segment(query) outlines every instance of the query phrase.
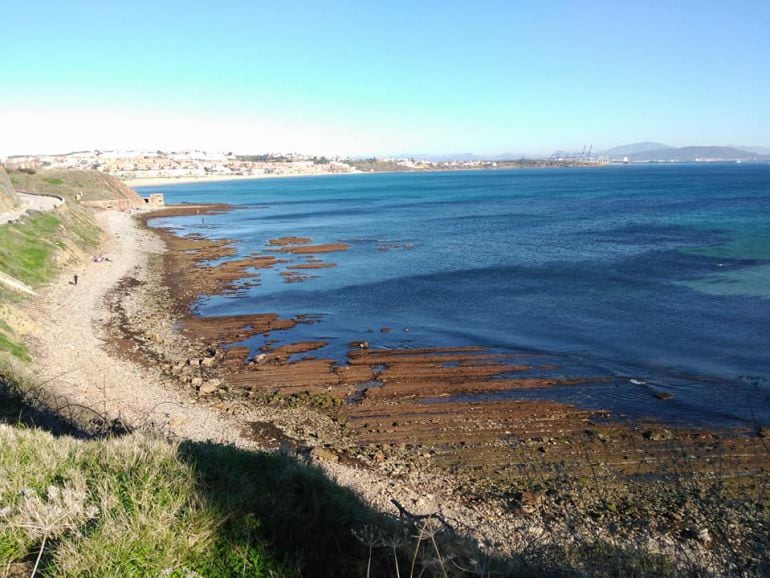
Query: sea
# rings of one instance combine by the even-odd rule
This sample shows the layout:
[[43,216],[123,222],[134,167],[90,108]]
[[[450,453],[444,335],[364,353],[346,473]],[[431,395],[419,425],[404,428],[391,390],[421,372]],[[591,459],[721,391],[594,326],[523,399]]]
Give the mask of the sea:
[[283,316],[308,315],[316,322],[270,336],[280,341],[325,340],[329,345],[314,354],[344,362],[349,342],[366,340],[370,347],[395,348],[479,346],[491,351],[539,356],[549,376],[582,378],[578,385],[496,392],[461,399],[548,399],[606,411],[621,419],[652,419],[685,427],[749,427],[770,419],[770,164],[632,164],[606,167],[369,174],[263,179],[140,187],[141,193],[164,192],[167,203],[230,203],[234,208],[222,214],[154,219],[152,225],[172,228],[178,234],[232,239],[240,257],[265,250],[268,240],[284,236],[312,237],[313,243],[346,242],[350,250],[317,256],[337,267],[304,271],[315,277],[290,284],[274,270],[261,270],[261,284],[226,295],[201,298],[195,305],[196,314],[206,316],[269,312]]

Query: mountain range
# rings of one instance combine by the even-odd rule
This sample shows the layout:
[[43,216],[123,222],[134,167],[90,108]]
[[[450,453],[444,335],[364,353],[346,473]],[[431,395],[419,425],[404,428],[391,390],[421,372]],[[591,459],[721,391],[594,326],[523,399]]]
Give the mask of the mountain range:
[[[724,146],[698,146],[670,147],[665,145],[654,148],[641,147],[632,152],[634,145],[628,145],[621,147],[615,147],[604,154],[611,158],[627,157],[629,161],[643,162],[648,161],[675,162],[682,162],[702,160],[723,160],[727,161],[744,160],[766,160],[762,155],[740,148]],[[640,143],[640,145],[653,144],[657,143]],[[618,150],[630,152],[614,152]]]
[[672,149],[673,147],[661,143],[646,141],[644,142],[621,145],[611,148],[604,152],[603,155],[613,158],[627,156],[652,151]]
[[[754,160],[765,161],[770,161],[770,148],[749,146],[694,146],[676,147],[653,141],[645,141],[616,146],[602,152],[594,151],[592,157],[607,157],[612,160],[622,160],[626,158],[630,161],[641,162],[649,161],[672,162],[684,162],[701,160],[748,161]],[[412,158],[436,162],[467,161],[491,161],[514,160],[524,157],[529,158],[540,158],[541,155],[532,155],[507,153],[483,156],[471,153],[435,155],[425,154],[403,154],[402,158]],[[550,156],[570,158],[576,156],[574,152],[562,151],[556,151]]]

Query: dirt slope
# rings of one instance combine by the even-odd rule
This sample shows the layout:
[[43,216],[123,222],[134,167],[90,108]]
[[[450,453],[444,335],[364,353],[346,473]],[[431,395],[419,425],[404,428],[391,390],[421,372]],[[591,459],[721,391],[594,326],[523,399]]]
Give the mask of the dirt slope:
[[12,185],[9,177],[4,168],[0,164],[0,213],[12,210],[19,205],[19,200]]
[[12,182],[16,190],[34,193],[45,193],[59,195],[69,200],[98,201],[121,199],[128,199],[132,206],[143,206],[143,202],[139,194],[120,181],[109,175],[94,170],[47,170],[38,171],[33,174],[22,171],[14,171],[11,175]]

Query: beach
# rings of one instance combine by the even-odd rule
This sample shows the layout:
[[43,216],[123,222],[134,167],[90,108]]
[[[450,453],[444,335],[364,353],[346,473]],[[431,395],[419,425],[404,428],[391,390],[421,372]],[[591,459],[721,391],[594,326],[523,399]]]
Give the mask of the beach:
[[[504,357],[477,347],[380,350],[364,342],[350,343],[345,365],[313,355],[323,344],[291,339],[292,332],[313,319],[282,317],[270,311],[239,315],[200,318],[190,307],[201,297],[242,290],[242,283],[260,283],[260,274],[279,267],[295,273],[304,262],[334,274],[335,254],[349,250],[342,244],[321,244],[299,234],[273,238],[260,254],[237,257],[230,241],[149,228],[141,223],[154,216],[206,215],[230,211],[230,206],[172,207],[137,217],[115,212],[97,213],[105,234],[98,263],[91,259],[42,290],[29,312],[40,328],[32,340],[40,380],[62,408],[85,420],[89,410],[130,427],[181,440],[214,441],[256,451],[282,451],[315,463],[341,484],[350,487],[381,511],[396,513],[392,499],[414,514],[439,513],[450,525],[500,553],[511,552],[583,535],[611,539],[615,536],[665,552],[683,548],[707,557],[703,542],[688,539],[683,546],[664,523],[648,531],[618,529],[617,522],[643,519],[666,520],[672,506],[658,486],[635,486],[633,503],[627,500],[629,478],[670,471],[672,450],[698,458],[673,464],[704,474],[715,466],[743,475],[734,482],[748,488],[753,482],[751,472],[768,457],[760,438],[743,432],[717,432],[694,428],[674,428],[654,422],[619,422],[602,410],[586,410],[548,401],[458,401],[440,404],[423,402],[448,391],[468,394],[514,387],[549,388],[555,381],[525,376],[538,359]],[[260,334],[267,342],[256,356],[237,343]],[[569,384],[569,375],[557,383]]]
[[[298,407],[260,406],[227,396],[201,397],[196,388],[166,372],[176,366],[192,369],[189,360],[206,357],[206,346],[181,336],[173,329],[179,309],[170,299],[162,282],[161,259],[165,249],[162,241],[128,214],[104,211],[98,213],[98,220],[106,235],[98,254],[108,258],[100,262],[89,260],[44,288],[27,309],[39,328],[31,336],[39,382],[44,383],[52,404],[66,416],[85,421],[96,415],[119,421],[128,427],[180,440],[212,441],[254,450],[297,452],[301,459],[312,459],[336,481],[353,489],[381,511],[394,511],[392,498],[417,514],[441,511],[447,520],[460,526],[469,523],[502,547],[512,530],[492,508],[466,506],[447,494],[441,479],[418,471],[407,481],[397,481],[386,475],[346,463],[324,445],[336,436],[336,425],[323,415]],[[74,272],[79,276],[77,286],[72,283]]]

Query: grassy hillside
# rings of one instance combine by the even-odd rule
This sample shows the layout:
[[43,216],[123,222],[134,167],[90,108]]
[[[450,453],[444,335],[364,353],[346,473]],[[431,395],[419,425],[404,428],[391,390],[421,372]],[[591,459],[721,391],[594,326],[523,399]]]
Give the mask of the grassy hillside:
[[0,212],[4,212],[12,209],[20,203],[15,193],[9,177],[2,165],[0,165]]
[[[221,496],[222,504],[207,499],[203,479],[194,465],[177,457],[180,447],[140,435],[94,441],[84,441],[66,437],[57,438],[43,431],[0,425],[0,444],[5,449],[0,454],[0,502],[5,523],[0,525],[0,563],[20,575],[29,575],[35,567],[44,575],[69,576],[232,576],[288,576],[293,574],[290,567],[281,563],[266,547],[256,522],[227,509],[227,497]],[[226,521],[225,514],[234,516]]]
[[[67,202],[55,211],[28,215],[11,224],[0,225],[0,273],[34,288],[50,280],[63,268],[84,258],[85,254],[97,246],[100,238],[100,231],[90,210],[74,202]],[[17,360],[28,361],[29,357],[23,342],[27,318],[18,306],[24,295],[0,283],[0,361],[9,356]]]
[[[101,439],[77,439],[67,436],[55,436],[40,429],[0,424],[0,538],[0,567],[10,576],[40,575],[89,577],[116,576],[155,577],[304,576],[327,577],[350,576],[474,576],[457,568],[473,566],[473,557],[485,559],[475,545],[443,530],[436,520],[408,523],[374,512],[353,493],[330,480],[320,469],[287,455],[245,451],[209,443],[173,443],[140,433]],[[498,561],[488,569],[503,568]]]
[[141,197],[132,189],[120,181],[109,175],[96,171],[66,170],[50,170],[37,172],[21,171],[14,171],[10,173],[11,182],[16,189],[22,191],[55,194],[74,201],[79,195],[82,201],[96,201],[126,198],[138,207],[142,205]]

